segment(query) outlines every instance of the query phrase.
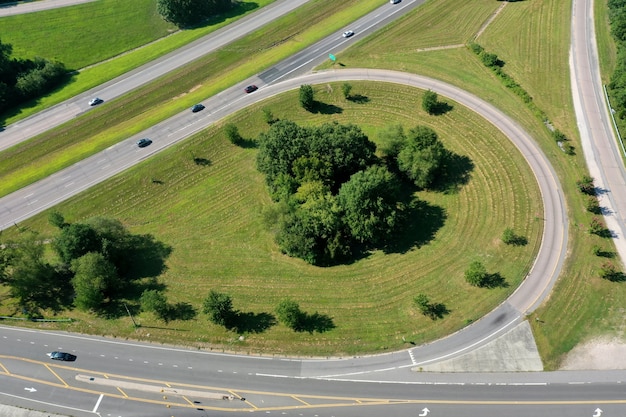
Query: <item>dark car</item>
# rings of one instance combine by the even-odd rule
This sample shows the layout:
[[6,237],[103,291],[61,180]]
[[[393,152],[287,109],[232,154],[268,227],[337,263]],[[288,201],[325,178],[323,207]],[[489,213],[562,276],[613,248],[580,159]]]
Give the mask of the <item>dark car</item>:
[[67,361],[74,361],[78,358],[75,355],[65,352],[54,351],[54,352],[49,353],[50,358],[54,360]]
[[141,148],[148,146],[152,143],[152,140],[151,140],[147,138],[142,138],[136,142],[137,146]]
[[245,87],[244,91],[247,93],[250,93],[255,91],[259,88],[255,85],[250,85],[246,87]]
[[103,103],[104,100],[101,99],[97,97],[95,98],[94,98],[89,101],[89,105],[92,106],[94,106]]
[[198,112],[206,108],[205,107],[205,106],[201,104],[195,104],[191,109],[193,113]]

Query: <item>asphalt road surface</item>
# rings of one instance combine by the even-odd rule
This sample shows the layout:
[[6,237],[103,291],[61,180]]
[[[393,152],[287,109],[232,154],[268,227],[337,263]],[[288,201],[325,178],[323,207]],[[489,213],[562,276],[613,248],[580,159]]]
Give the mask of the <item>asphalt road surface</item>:
[[[0,356],[0,402],[7,404],[29,404],[34,408],[45,407],[47,411],[82,416],[97,414],[104,416],[190,416],[247,415],[251,412],[285,416],[401,416],[420,415],[426,407],[432,416],[551,416],[592,416],[599,407],[608,416],[623,416],[626,409],[623,383],[626,372],[579,372],[488,374],[435,374],[412,372],[407,368],[395,370],[393,379],[382,379],[376,371],[369,374],[367,379],[321,378],[309,375],[309,368],[334,361],[226,355],[215,352],[180,349],[121,340],[4,327],[0,326],[2,349]],[[78,355],[76,362],[53,362],[45,355],[52,350],[66,351]],[[370,361],[381,361],[380,356],[373,356]]]
[[88,103],[91,98],[98,97],[106,101],[110,101],[131,91],[226,45],[254,31],[305,4],[309,0],[279,0],[239,20],[202,38],[99,86],[25,119],[5,127],[0,132],[0,151],[8,148],[62,124],[92,109]]
[[[428,346],[386,355],[342,360],[316,361],[230,356],[181,350],[169,350],[152,355],[146,352],[165,348],[119,345],[115,341],[1,328],[2,348],[0,386],[7,401],[49,400],[76,401],[74,412],[88,415],[105,410],[112,415],[196,416],[229,414],[240,415],[254,410],[268,414],[334,416],[375,415],[517,416],[626,416],[623,385],[624,372],[576,373],[446,375],[409,372],[410,367],[442,356],[449,357],[477,346],[521,319],[521,314],[535,308],[557,275],[565,249],[567,224],[559,184],[542,155],[515,123],[503,128],[501,114],[486,103],[464,102],[467,98],[434,81],[408,74],[371,70],[349,70],[315,74],[273,85],[266,85],[253,95],[222,101],[216,96],[211,112],[194,120],[170,120],[163,126],[166,130],[150,130],[160,135],[154,143],[164,147],[183,139],[189,132],[202,129],[201,125],[258,99],[270,96],[286,88],[296,88],[303,82],[311,83],[350,79],[383,79],[429,89],[471,107],[487,118],[495,110],[496,123],[512,140],[520,138],[519,147],[535,171],[544,199],[547,186],[554,188],[544,207],[545,233],[541,251],[547,253],[545,261],[537,260],[526,282],[502,308],[501,312],[489,316],[467,329],[477,331],[455,347],[453,341],[456,335],[432,345],[440,344],[429,353]],[[227,391],[233,400],[212,401],[188,399],[140,398],[141,389],[133,388],[131,394],[92,392],[83,384],[76,390],[68,381],[80,373],[89,373],[95,380],[103,374],[118,373],[119,384],[129,377],[146,379],[141,383],[184,389],[182,384],[193,384],[194,388],[214,392]],[[79,354],[79,360],[66,371],[37,363],[45,352],[54,346]],[[8,376],[14,368],[32,376]],[[575,0],[574,19],[580,5],[589,3]],[[137,155],[137,160],[147,156],[155,147]],[[90,173],[95,166],[93,161],[83,167]],[[21,197],[36,204],[34,194]],[[57,188],[72,188],[72,184],[62,183]],[[21,358],[31,359],[30,365],[24,366]],[[533,273],[551,276],[534,278]],[[33,384],[16,385],[16,380]],[[43,400],[31,398],[39,393]],[[33,386],[42,379],[42,387]],[[27,337],[15,332],[28,332]],[[555,234],[557,239],[547,242]]]
[[39,1],[31,1],[19,3],[8,3],[0,5],[0,17],[29,13],[45,10],[64,7],[95,1],[96,0],[41,0]]

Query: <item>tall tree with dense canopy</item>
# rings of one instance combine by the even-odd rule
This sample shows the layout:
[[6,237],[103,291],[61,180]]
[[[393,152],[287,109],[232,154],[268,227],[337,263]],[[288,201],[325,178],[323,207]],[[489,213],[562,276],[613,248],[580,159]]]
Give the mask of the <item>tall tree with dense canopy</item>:
[[400,185],[395,176],[385,168],[380,166],[373,166],[353,175],[348,182],[344,183],[339,191],[338,197],[339,203],[344,211],[344,220],[351,233],[352,237],[358,241],[374,245],[385,242],[399,223],[401,214],[398,203],[400,199]]
[[414,182],[417,187],[425,188],[432,184],[435,174],[441,165],[446,153],[442,143],[438,139],[437,134],[430,128],[423,126],[417,126],[409,131],[404,145],[398,154],[397,159],[398,168],[410,179]]
[[180,27],[188,27],[199,23],[211,16],[225,11],[232,7],[232,0],[157,0],[157,10],[164,20],[171,22]]
[[203,303],[203,312],[209,316],[210,321],[217,325],[226,326],[231,325],[237,313],[233,308],[232,303],[232,298],[227,294],[218,292],[212,289]]
[[122,285],[122,283],[118,276],[114,265],[105,258],[102,254],[94,252],[90,252],[72,261],[71,269],[74,273],[72,280],[75,294],[75,298],[74,302],[79,309],[89,311],[89,310],[99,312],[107,301],[111,301]]

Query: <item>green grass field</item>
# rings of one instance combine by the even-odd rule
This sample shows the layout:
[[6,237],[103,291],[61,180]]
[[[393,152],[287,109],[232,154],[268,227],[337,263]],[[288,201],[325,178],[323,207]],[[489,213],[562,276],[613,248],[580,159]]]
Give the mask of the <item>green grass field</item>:
[[[267,232],[260,226],[260,213],[269,202],[260,178],[253,168],[254,150],[231,147],[215,127],[156,158],[155,165],[148,163],[60,206],[71,221],[101,213],[120,218],[136,232],[151,233],[175,247],[162,280],[168,284],[171,301],[185,300],[197,305],[217,279],[220,290],[231,293],[238,310],[268,313],[280,297],[292,294],[304,310],[331,315],[338,328],[322,335],[294,334],[279,326],[259,335],[249,335],[244,343],[237,342],[234,335],[208,325],[202,316],[197,322],[173,323],[161,330],[142,328],[135,333],[126,319],[104,322],[85,316],[67,329],[128,337],[147,337],[172,342],[214,343],[221,348],[242,351],[311,354],[370,351],[402,348],[401,338],[420,343],[459,328],[473,320],[513,288],[532,261],[524,255],[505,253],[493,231],[508,226],[511,220],[532,238],[525,251],[534,252],[537,207],[531,208],[522,200],[537,201],[531,186],[514,183],[533,176],[518,172],[502,188],[491,183],[490,176],[509,163],[506,158],[515,158],[515,149],[498,148],[507,142],[478,120],[475,124],[454,119],[454,124],[433,125],[451,148],[470,157],[476,164],[471,183],[456,195],[425,194],[422,198],[446,209],[448,217],[432,242],[406,254],[383,255],[378,253],[347,267],[317,269],[280,255]],[[603,260],[591,254],[593,244],[614,252],[613,244],[587,232],[591,216],[584,208],[585,200],[577,193],[574,182],[587,172],[579,144],[569,88],[568,66],[570,1],[509,2],[476,41],[505,61],[504,70],[525,88],[558,129],[571,139],[577,155],[567,157],[555,144],[545,126],[466,49],[457,45],[469,42],[502,3],[489,0],[472,1],[442,0],[427,2],[422,8],[336,56],[342,65],[399,69],[431,76],[460,86],[495,104],[520,122],[536,139],[553,164],[563,184],[570,221],[568,257],[549,301],[535,313],[543,322],[530,321],[547,369],[557,368],[564,354],[578,343],[603,333],[623,337],[625,286],[600,280],[596,274]],[[343,100],[334,98],[345,111],[338,118],[359,123],[374,138],[379,127],[391,120],[412,124],[419,94],[406,97],[403,90],[355,83],[355,91],[373,98],[366,106],[384,104],[367,111],[364,105],[351,112]],[[475,294],[460,281],[463,268],[474,256],[485,256],[488,268],[510,261],[509,271],[504,273],[513,287]],[[424,291],[453,311],[447,318],[432,325],[410,306],[414,291]],[[252,138],[262,127],[259,111],[252,109],[235,119]],[[600,54],[605,72],[614,65],[611,61],[612,44],[606,30],[599,31]],[[211,167],[196,167],[188,156],[191,151],[212,161]],[[295,106],[273,103],[271,108],[278,117],[287,117]],[[300,112],[292,119],[307,123],[320,122],[316,116]],[[25,224],[49,232],[43,215]],[[150,182],[155,169],[162,169],[163,190]],[[479,240],[481,245],[460,243],[467,235]],[[164,327],[147,317],[140,317],[143,325]],[[266,299],[255,290],[260,286],[272,289]],[[514,195],[491,192],[514,188]],[[468,248],[483,247],[485,253],[475,254]],[[492,210],[497,224],[486,224]],[[458,107],[445,118],[458,116],[462,111]],[[202,277],[199,284],[188,277]],[[204,329],[197,335],[194,325]],[[607,18],[599,12],[595,19]]]
[[[238,125],[243,136],[251,139],[267,128],[259,108],[268,106],[277,117],[314,125],[331,120],[359,125],[375,141],[378,130],[392,123],[401,123],[408,128],[421,123],[434,128],[446,146],[459,155],[468,156],[476,167],[470,172],[471,180],[456,193],[421,192],[419,196],[445,215],[445,220],[432,239],[403,253],[384,254],[378,251],[349,265],[326,268],[314,267],[281,254],[262,224],[262,210],[271,204],[261,175],[255,170],[256,149],[243,149],[230,144],[216,126],[57,207],[72,222],[97,214],[119,218],[136,233],[151,233],[174,248],[167,262],[168,270],[158,279],[166,284],[170,302],[189,302],[198,309],[211,288],[231,294],[236,308],[245,312],[270,313],[282,297],[297,299],[304,311],[331,316],[336,328],[325,333],[295,333],[279,325],[259,334],[248,334],[243,342],[236,341],[237,335],[210,324],[203,314],[195,321],[156,322],[149,313],[137,317],[143,326],[135,332],[126,316],[114,321],[99,320],[78,312],[63,314],[80,319],[63,329],[122,337],[147,338],[174,343],[252,352],[319,356],[384,351],[403,347],[402,337],[419,344],[453,332],[492,309],[516,288],[528,271],[539,244],[542,224],[540,198],[533,175],[512,144],[496,129],[459,104],[445,116],[430,117],[420,109],[421,91],[391,84],[353,83],[353,93],[367,97],[370,101],[360,104],[344,100],[339,85],[316,87],[318,100],[343,108],[338,115],[309,114],[297,106],[297,91],[285,94],[233,116],[230,121]],[[510,286],[491,290],[474,288],[464,282],[463,272],[472,259],[481,259],[491,272],[501,272]],[[430,295],[434,301],[444,303],[451,313],[436,323],[420,315],[411,301],[420,291]],[[505,227],[513,227],[530,241],[523,248],[504,245],[499,239]],[[21,225],[50,234],[44,213]],[[210,167],[195,166],[190,155],[209,159]],[[158,179],[164,184],[153,184],[151,179]]]
[[[568,257],[559,280],[549,300],[535,314],[542,322],[531,321],[539,349],[547,369],[557,369],[564,355],[575,345],[600,334],[606,334],[622,337],[626,325],[623,314],[626,289],[623,285],[607,282],[598,278],[598,270],[605,259],[592,255],[592,246],[597,245],[610,252],[615,250],[612,242],[587,233],[592,215],[585,211],[585,200],[575,188],[575,182],[587,172],[578,139],[569,83],[568,55],[571,2],[567,1],[544,1],[540,2],[516,2],[507,4],[485,31],[476,41],[505,62],[504,70],[526,89],[540,108],[545,111],[554,126],[566,134],[576,149],[575,157],[565,156],[555,144],[545,126],[531,114],[521,101],[503,88],[469,51],[462,48],[418,51],[403,47],[397,50],[378,35],[337,57],[344,65],[354,67],[364,66],[397,68],[428,75],[459,85],[493,103],[518,120],[536,139],[550,159],[560,178],[566,195],[570,220]],[[457,3],[429,2],[419,14],[383,31],[385,37],[396,39],[403,38],[403,43],[421,44],[428,34],[415,32],[413,40],[408,26],[425,27],[435,13],[446,15],[450,8],[457,8]],[[607,30],[601,30],[599,34],[602,56],[608,58],[612,49]],[[453,45],[459,41],[448,34],[433,42],[429,47]],[[496,9],[501,4],[486,1],[472,3],[471,7],[479,8],[480,3]],[[434,38],[440,27],[429,28]],[[610,60],[604,67],[612,67]],[[513,26],[516,36],[511,36]]]
[[[71,7],[0,18],[2,42],[13,44],[15,57],[29,58],[38,55],[63,62],[69,69],[80,70],[63,88],[1,116],[5,124],[13,123],[101,84],[168,53],[218,29],[251,12],[269,4],[275,0],[259,0],[252,2],[241,2],[241,6],[228,15],[217,17],[202,27],[181,31],[163,21],[156,12],[156,0],[127,1],[123,0],[101,0]],[[33,28],[25,32],[24,27]]]
[[20,58],[31,58],[39,56],[64,63],[68,69],[77,70],[115,56],[163,37],[177,30],[175,26],[164,21],[157,13],[155,0],[135,0],[131,1],[111,0],[100,0],[95,2],[76,5],[72,7],[53,9],[44,12],[23,14],[5,17],[0,20],[2,27],[2,41],[13,45],[13,55]]
[[[273,24],[247,36],[214,53],[195,61],[181,69],[173,72],[153,83],[140,88],[116,100],[104,104],[77,119],[0,153],[0,197],[53,173],[149,127],[234,84],[285,58],[326,35],[342,27],[343,22],[352,21],[376,5],[376,0],[360,1],[354,0],[343,2],[339,5],[320,0],[313,0],[302,8],[280,19]],[[356,12],[354,6],[358,1],[359,7]]]

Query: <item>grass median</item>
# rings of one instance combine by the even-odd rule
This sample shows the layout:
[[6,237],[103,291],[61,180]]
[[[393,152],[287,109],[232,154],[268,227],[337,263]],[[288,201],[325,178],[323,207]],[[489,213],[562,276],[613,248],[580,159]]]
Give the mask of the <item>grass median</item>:
[[[452,102],[453,110],[442,116],[428,116],[420,107],[422,91],[393,84],[354,82],[352,92],[368,99],[355,102],[343,99],[341,84],[315,86],[317,100],[342,110],[333,114],[308,113],[298,106],[298,91],[292,91],[251,107],[229,118],[229,122],[236,124],[244,138],[251,139],[267,128],[260,108],[267,107],[280,119],[290,119],[302,124],[318,124],[332,120],[360,125],[373,141],[381,129],[392,123],[401,123],[407,128],[420,124],[434,128],[448,149],[472,160],[471,180],[454,193],[420,191],[419,196],[442,214],[443,224],[435,230],[434,237],[398,253],[375,252],[351,264],[327,268],[314,267],[281,254],[263,223],[263,210],[271,203],[262,176],[255,169],[256,149],[236,147],[227,140],[220,126],[214,126],[110,180],[56,207],[70,222],[98,214],[121,219],[135,233],[150,233],[173,248],[165,273],[159,276],[170,302],[188,302],[198,310],[211,288],[232,295],[235,309],[254,314],[274,314],[275,305],[285,296],[297,300],[303,311],[331,316],[335,329],[320,333],[296,333],[281,325],[272,326],[263,332],[240,335],[209,323],[203,314],[190,321],[158,322],[150,313],[137,316],[142,327],[134,329],[126,315],[108,321],[75,311],[62,313],[78,320],[70,325],[60,324],[54,328],[241,352],[320,356],[388,351],[426,342],[458,330],[495,307],[519,285],[531,266],[541,238],[541,199],[532,172],[511,143],[498,130],[466,108]],[[463,272],[473,259],[481,259],[491,273],[500,272],[509,286],[492,289],[474,288],[465,282]],[[436,322],[420,314],[412,300],[420,291],[427,294],[436,302],[445,304],[450,313]],[[499,240],[506,226],[529,238],[526,246],[507,246]],[[50,235],[52,230],[43,213],[20,225]],[[209,164],[195,165],[193,157],[205,159]],[[6,238],[16,234],[16,228],[5,231]],[[5,301],[3,311],[17,307]]]
[[253,75],[339,29],[347,22],[354,20],[379,5],[375,0],[343,2],[339,5],[323,1],[313,0],[297,10],[266,27],[229,45],[120,98],[104,104],[70,122],[0,153],[0,196],[6,195],[83,159],[145,129],[238,82]]

